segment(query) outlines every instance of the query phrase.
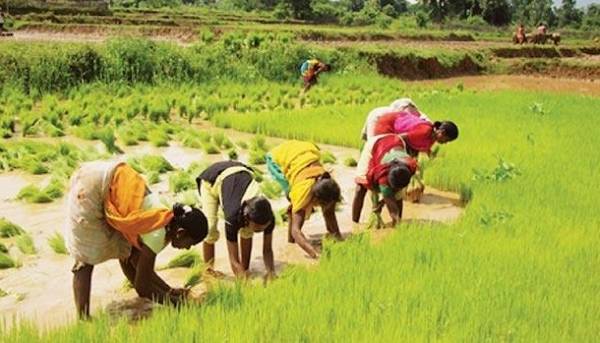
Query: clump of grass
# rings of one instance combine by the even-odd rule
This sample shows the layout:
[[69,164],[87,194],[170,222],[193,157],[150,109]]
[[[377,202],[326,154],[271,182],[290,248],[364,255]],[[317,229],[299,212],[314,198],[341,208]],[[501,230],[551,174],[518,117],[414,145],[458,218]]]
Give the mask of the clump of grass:
[[98,133],[98,137],[102,142],[105,146],[108,153],[111,154],[118,154],[123,152],[121,148],[116,145],[116,141],[117,139],[113,131],[109,128],[105,128]]
[[137,171],[143,173],[147,173],[156,172],[160,174],[175,170],[175,169],[163,156],[151,155],[143,155],[145,156],[135,158],[131,158],[127,160],[128,164]]
[[196,185],[194,178],[184,171],[177,171],[169,176],[169,188],[171,192],[177,193],[188,190],[197,186]]
[[155,184],[160,182],[160,175],[158,172],[152,171],[147,174],[147,182],[151,185]]
[[44,192],[38,187],[34,185],[28,185],[21,189],[17,195],[17,200],[24,200],[29,203],[48,203],[52,202],[52,198]]
[[355,167],[357,166],[357,162],[354,158],[350,157],[346,158],[343,162],[345,166],[350,167]]
[[20,235],[24,233],[25,231],[19,226],[11,222],[4,218],[0,218],[0,237],[4,238],[8,238]]
[[260,185],[261,191],[267,198],[272,199],[276,199],[282,196],[282,191],[283,191],[280,185],[276,181],[270,180],[265,180],[267,181],[263,181]]
[[321,154],[321,163],[326,164],[335,164],[337,160],[337,159],[331,152],[327,151],[323,151]]
[[193,287],[198,284],[199,284],[202,278],[202,274],[204,273],[205,267],[202,262],[199,262],[192,266],[192,268],[187,275],[185,280],[184,287],[189,288]]
[[224,133],[220,132],[216,132],[212,137],[215,144],[219,147],[223,149],[229,149],[233,147],[233,145],[230,140],[226,137]]
[[261,165],[266,163],[266,152],[261,150],[251,150],[249,155],[248,162],[253,165]]
[[4,244],[0,242],[0,253],[8,253],[8,249],[5,244]]
[[45,188],[41,189],[38,186],[31,184],[21,189],[17,195],[17,200],[23,200],[29,203],[47,203],[51,202],[55,199],[62,197],[64,193],[64,186],[62,182],[57,179],[53,179]]
[[7,292],[1,289],[0,290],[0,298],[7,296],[8,294]]
[[220,151],[217,146],[213,143],[212,142],[202,143],[202,148],[206,154],[210,154],[208,155],[214,154],[218,154]]
[[472,188],[468,185],[464,183],[459,184],[459,189],[460,201],[462,205],[466,205],[467,204],[471,201],[473,197],[473,193]]
[[48,239],[48,243],[51,248],[54,252],[58,254],[62,254],[66,255],[68,253],[65,242],[64,238],[60,233],[56,232]]
[[158,129],[152,129],[148,134],[148,139],[152,145],[156,146],[157,147],[165,147],[169,146],[168,141],[169,143],[169,136],[165,131]]
[[20,235],[16,238],[16,244],[19,249],[22,253],[30,255],[34,255],[37,251],[32,238],[29,234],[25,233]]
[[0,253],[0,269],[4,269],[13,268],[17,266],[16,262],[8,255],[4,253]]
[[202,262],[200,255],[194,251],[187,251],[178,255],[168,262],[164,269],[179,268],[189,268]]

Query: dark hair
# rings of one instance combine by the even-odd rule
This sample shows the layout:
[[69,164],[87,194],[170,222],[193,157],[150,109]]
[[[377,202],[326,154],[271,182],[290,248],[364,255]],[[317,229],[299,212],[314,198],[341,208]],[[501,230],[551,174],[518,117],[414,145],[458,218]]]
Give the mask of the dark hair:
[[187,212],[183,204],[177,203],[173,205],[173,210],[174,216],[169,225],[172,228],[181,228],[194,240],[194,244],[196,244],[203,240],[208,235],[208,223],[204,214],[198,209],[193,207]]
[[402,189],[408,185],[412,176],[412,174],[410,170],[406,164],[402,162],[394,162],[389,171],[388,176],[388,182],[391,188],[397,190]]
[[341,201],[341,191],[339,186],[335,180],[331,178],[330,173],[326,173],[319,178],[312,189],[314,197],[321,202],[327,204],[333,202],[337,202]]
[[458,138],[459,132],[457,125],[451,121],[445,121],[441,122],[437,121],[433,124],[434,128],[441,130],[443,133],[448,139],[448,141],[452,141]]
[[260,225],[266,224],[273,220],[274,220],[273,214],[270,202],[266,198],[261,196],[257,196],[246,201],[245,205],[244,214],[247,215],[248,219]]

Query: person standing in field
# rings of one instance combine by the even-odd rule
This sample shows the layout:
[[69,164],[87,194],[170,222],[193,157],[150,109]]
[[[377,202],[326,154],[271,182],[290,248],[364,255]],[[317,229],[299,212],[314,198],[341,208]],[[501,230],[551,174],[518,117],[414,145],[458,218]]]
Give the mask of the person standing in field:
[[[265,279],[272,279],[275,275],[274,261],[272,245],[272,236],[275,225],[275,221],[271,206],[268,200],[261,195],[259,185],[254,179],[252,169],[244,164],[234,161],[225,161],[215,163],[206,169],[197,177],[196,181],[202,204],[202,208],[208,219],[208,235],[203,245],[204,260],[210,267],[209,271],[213,272],[215,245],[219,237],[218,224],[218,210],[220,205],[225,216],[225,231],[231,269],[237,277],[246,277],[249,268],[252,246],[252,238],[254,233],[263,232],[263,258],[267,273]],[[238,247],[238,234],[241,239]]]
[[107,260],[115,258],[119,259],[121,269],[140,297],[151,299],[164,304],[178,304],[187,298],[188,289],[174,289],[161,279],[154,270],[156,255],[169,244],[178,249],[187,249],[203,240],[207,234],[207,220],[200,210],[178,204],[169,209],[162,205],[157,196],[148,189],[142,176],[126,163],[98,161],[84,164],[72,177],[68,201],[65,238],[69,253],[75,259],[73,283],[74,298],[79,318],[88,318],[90,313],[90,301],[91,279],[94,266]]
[[378,217],[382,207],[379,201],[379,194],[383,195],[383,202],[386,206],[392,219],[392,225],[398,223],[402,217],[403,203],[400,191],[408,185],[417,168],[417,161],[407,153],[405,144],[400,135],[392,134],[385,134],[370,138],[362,151],[357,167],[357,175],[355,181],[357,185],[354,197],[352,211],[352,219],[355,223],[359,223],[361,213],[366,193],[369,189],[372,194],[373,211]]
[[323,72],[331,71],[331,66],[322,62],[317,59],[309,59],[304,62],[301,66],[300,70],[303,78],[304,85],[303,92],[307,92],[311,87],[317,83],[318,75]]
[[324,168],[320,162],[321,154],[319,147],[312,143],[308,142],[292,140],[283,143],[272,149],[267,155],[267,167],[274,180],[278,181],[291,203],[288,209],[288,242],[297,243],[311,258],[318,258],[318,252],[308,241],[301,231],[305,221],[309,218],[313,211],[314,207],[321,207],[327,230],[335,239],[342,240],[335,212],[336,205],[341,201],[341,192],[338,184]]
[[366,142],[369,137],[374,136],[374,132],[375,126],[379,119],[384,115],[395,112],[406,112],[424,119],[430,121],[427,115],[419,111],[415,103],[409,98],[399,98],[390,104],[390,106],[380,107],[373,109],[368,115],[363,126],[361,133],[361,139]]

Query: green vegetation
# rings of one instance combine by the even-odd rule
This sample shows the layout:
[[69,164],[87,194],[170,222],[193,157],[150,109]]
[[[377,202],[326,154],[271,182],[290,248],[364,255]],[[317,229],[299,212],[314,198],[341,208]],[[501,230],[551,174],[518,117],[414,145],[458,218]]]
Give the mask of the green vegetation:
[[165,269],[177,268],[190,268],[195,265],[200,264],[202,260],[199,254],[194,251],[187,251],[182,253],[181,253],[168,262]]
[[266,180],[261,182],[260,187],[261,191],[267,198],[272,199],[277,199],[281,197],[283,192],[283,191],[280,185],[276,181],[270,180]]
[[37,251],[32,238],[29,234],[25,233],[24,233],[16,237],[16,245],[20,251],[24,254],[31,255],[35,255]]
[[187,171],[178,171],[173,173],[169,177],[169,187],[170,191],[174,193],[178,193],[192,189],[196,188],[195,176],[190,175]]
[[344,165],[348,167],[356,167],[357,165],[357,161],[352,157],[347,157],[344,161]]
[[60,254],[66,255],[68,253],[65,242],[64,238],[59,232],[55,232],[53,235],[48,238],[48,243],[51,248],[55,253]]
[[7,254],[3,252],[0,252],[0,269],[4,269],[16,267],[17,265],[17,263]]
[[6,245],[5,244],[0,242],[0,253],[8,253],[8,249]]
[[187,275],[184,283],[184,287],[192,287],[200,283],[202,278],[202,276],[206,268],[202,262],[198,261],[198,262],[194,264],[190,270]]
[[331,152],[327,151],[322,151],[321,154],[321,163],[326,164],[335,164],[337,160],[337,159]]
[[8,238],[20,235],[24,233],[25,231],[19,226],[11,222],[4,218],[0,218],[0,238]]

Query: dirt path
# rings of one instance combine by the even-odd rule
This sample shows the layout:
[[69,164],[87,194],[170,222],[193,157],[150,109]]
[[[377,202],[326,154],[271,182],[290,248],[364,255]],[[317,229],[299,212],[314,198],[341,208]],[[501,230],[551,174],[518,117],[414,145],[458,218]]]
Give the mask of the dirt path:
[[422,85],[429,87],[433,85],[454,86],[461,83],[468,89],[488,91],[509,90],[520,90],[539,91],[561,93],[573,93],[594,96],[600,96],[600,79],[595,81],[575,79],[560,79],[538,76],[506,75],[486,75],[482,76],[472,76],[456,77],[436,80],[414,81],[406,81],[408,84],[416,86]]
[[[34,239],[38,252],[35,256],[24,256],[13,246],[10,254],[19,256],[23,264],[21,268],[0,270],[0,287],[10,295],[0,298],[0,321],[10,325],[17,320],[31,320],[41,327],[54,327],[74,320],[74,307],[72,299],[71,281],[72,277],[70,270],[73,262],[70,257],[56,254],[49,248],[46,239],[56,231],[61,231],[65,209],[65,199],[44,205],[28,205],[13,199],[21,188],[30,182],[45,183],[48,177],[32,177],[19,172],[0,174],[0,217],[5,217],[26,229]],[[117,261],[112,260],[96,266],[93,277],[92,298],[92,312],[96,313],[104,308],[110,313],[125,314],[136,316],[149,312],[152,305],[137,298],[133,290],[123,290],[122,286],[125,279],[121,272]],[[421,204],[406,204],[405,209],[405,219],[412,220],[452,221],[461,215],[462,209],[457,206],[458,198],[455,194],[429,189]],[[184,148],[174,143],[169,148],[160,148],[144,145],[126,149],[125,155],[152,153],[162,155],[175,166],[185,168],[195,161],[205,160],[216,161],[226,156],[207,156],[199,150]],[[314,264],[298,246],[287,243],[287,233],[283,227],[278,227],[274,236],[274,251],[278,273],[288,264]],[[342,189],[345,202],[338,216],[342,232],[346,235],[351,234],[353,227],[350,217],[350,207],[353,191],[353,169],[336,163],[331,168]],[[311,240],[319,240],[325,232],[321,215],[317,213],[306,223],[304,231]],[[264,272],[261,254],[262,234],[255,238],[251,268],[258,281]],[[226,274],[229,279],[233,279],[226,253],[224,238],[217,243],[216,268]],[[158,272],[173,286],[181,286],[188,269],[173,269]],[[330,151],[341,161],[348,156],[358,157],[358,150],[334,146],[322,145],[322,149]],[[201,123],[200,129],[214,131],[224,131],[232,141],[249,140],[253,135],[227,130],[216,129]],[[163,265],[180,252],[168,246],[158,257],[157,266]],[[168,192],[168,183],[164,177],[160,183],[152,186],[153,191],[163,194]],[[272,202],[275,209],[288,207],[285,198]],[[283,140],[277,139],[267,139],[267,143],[272,146]],[[248,157],[242,150],[240,160],[245,161]],[[201,246],[195,246],[194,250],[201,254]],[[204,286],[200,285],[195,291],[202,290]]]

